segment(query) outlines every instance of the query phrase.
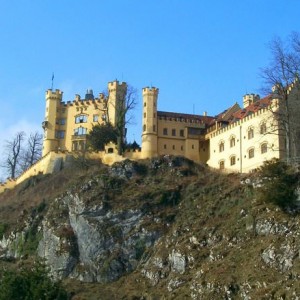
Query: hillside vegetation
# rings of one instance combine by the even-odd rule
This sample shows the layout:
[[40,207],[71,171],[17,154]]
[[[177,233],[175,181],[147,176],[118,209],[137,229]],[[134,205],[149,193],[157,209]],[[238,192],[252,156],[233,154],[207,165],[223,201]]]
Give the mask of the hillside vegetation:
[[10,191],[0,194],[0,267],[13,270],[22,265],[31,265],[34,261],[42,260],[49,266],[51,275],[57,280],[61,280],[73,299],[260,299],[297,299],[300,295],[300,265],[299,254],[300,236],[297,195],[299,180],[298,173],[278,163],[269,164],[263,173],[242,174],[223,174],[180,157],[167,156],[138,162],[124,161],[108,167],[95,162],[74,162],[73,167],[51,175],[42,175],[32,178]]

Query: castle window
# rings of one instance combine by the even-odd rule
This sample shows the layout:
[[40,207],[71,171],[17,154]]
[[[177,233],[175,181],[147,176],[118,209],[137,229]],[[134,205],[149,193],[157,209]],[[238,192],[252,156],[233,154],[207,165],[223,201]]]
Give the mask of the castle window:
[[175,150],[175,145],[173,145],[172,149]]
[[77,141],[73,141],[72,144],[72,151],[77,151],[78,149],[78,142]]
[[86,123],[87,121],[87,115],[79,115],[75,117],[75,123]]
[[254,130],[252,127],[248,129],[248,139],[252,139],[254,136]]
[[176,129],[172,129],[172,136],[176,136]]
[[87,129],[83,127],[79,127],[79,128],[74,129],[74,135],[85,135],[87,133]]
[[146,102],[144,102],[144,107],[146,107]]
[[183,137],[184,137],[184,130],[182,128],[180,131],[180,136]]
[[252,148],[248,151],[248,155],[249,159],[253,158],[254,156],[254,148]]
[[194,149],[194,144],[192,144],[192,149]]
[[99,117],[100,116],[96,114],[94,115],[93,116],[93,122],[98,122]]
[[62,118],[64,119],[56,119],[56,124],[59,125],[65,125],[66,121],[66,119]]
[[225,161],[223,160],[222,159],[219,163],[219,169],[222,170],[225,168]]
[[146,112],[144,112],[144,118],[146,118]]
[[236,164],[236,157],[235,156],[231,156],[230,159],[230,164],[231,166]]
[[267,130],[266,124],[264,121],[260,126],[260,134],[266,134]]
[[157,126],[153,125],[153,132],[156,132],[156,127]]
[[64,139],[65,135],[65,131],[61,130],[57,130],[56,132],[55,130],[55,137],[58,139]]
[[153,117],[156,118],[156,113],[153,113]]
[[167,128],[163,128],[163,135],[168,135],[168,129]]
[[146,125],[144,123],[143,127],[143,131],[146,131]]
[[223,152],[225,148],[223,140],[221,143],[220,141],[219,148],[219,152]]
[[261,143],[261,154],[263,154],[267,152],[267,143],[263,143],[262,145]]
[[235,145],[235,137],[231,137],[230,140],[230,147],[234,147]]
[[183,146],[181,146],[181,151],[183,151]]
[[167,149],[167,145],[165,143],[164,145],[164,149]]

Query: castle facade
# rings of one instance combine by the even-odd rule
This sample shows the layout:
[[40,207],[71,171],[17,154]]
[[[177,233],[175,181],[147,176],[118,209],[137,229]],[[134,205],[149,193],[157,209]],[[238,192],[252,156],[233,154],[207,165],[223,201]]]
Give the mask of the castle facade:
[[[243,97],[243,108],[237,102],[216,116],[186,114],[179,112],[173,112],[159,111],[159,89],[154,87],[143,88],[142,136],[141,151],[124,152],[122,156],[118,155],[117,146],[111,143],[106,146],[104,151],[89,153],[89,158],[100,159],[108,165],[127,158],[135,160],[151,158],[163,155],[178,155],[186,157],[196,162],[204,163],[211,167],[229,172],[236,172],[245,173],[260,167],[265,161],[275,158],[286,160],[296,159],[300,162],[300,86],[298,78],[288,87],[286,97],[282,97],[275,88],[270,95],[261,99],[258,95],[248,94]],[[45,118],[42,124],[44,134],[42,158],[16,179],[10,179],[0,186],[0,192],[12,188],[26,179],[40,173],[52,173],[61,166],[68,156],[72,156],[86,149],[87,135],[95,124],[104,124],[108,122],[115,126],[123,121],[124,133],[126,132],[124,120],[119,117],[123,116],[127,87],[127,83],[114,81],[108,83],[108,95],[100,93],[98,97],[94,96],[92,90],[88,90],[84,98],[76,95],[73,101],[62,102],[63,91],[50,89],[46,91],[46,105]]]
[[300,158],[300,89],[298,79],[288,87],[286,100],[274,89],[272,94],[260,99],[259,95],[248,94],[243,97],[243,108],[236,103],[221,113],[215,116],[208,116],[206,112],[202,115],[192,115],[180,113],[157,111],[158,97],[158,88],[143,88],[143,117],[142,140],[142,157],[146,158],[162,155],[181,155],[198,162],[206,163],[211,167],[231,172],[248,172],[259,167],[266,161],[274,158],[283,159]]
[[[158,111],[159,98],[159,89],[154,87],[147,87],[142,89],[143,103],[141,152],[134,157],[140,158],[150,158],[162,155],[179,155],[184,156],[196,162],[205,163],[214,168],[235,172],[248,172],[262,165],[264,161],[274,158],[283,159],[287,158],[286,147],[287,143],[283,119],[288,113],[290,137],[293,147],[293,157],[300,157],[299,141],[300,133],[299,127],[300,113],[300,93],[298,79],[289,87],[287,100],[289,111],[284,113],[286,107],[282,98],[274,90],[272,94],[260,99],[259,95],[248,94],[243,97],[243,108],[237,102],[221,113],[215,116],[189,114],[174,112]],[[123,82],[114,81],[108,83],[108,97],[101,93],[96,99],[90,89],[82,100],[77,94],[74,101],[62,102],[62,94],[60,90],[46,92],[46,112],[43,124],[44,131],[43,156],[52,151],[64,151],[75,152],[85,149],[87,135],[94,124],[102,124],[108,121],[115,127],[119,113],[117,109],[124,109],[124,98],[126,97],[127,85]]]
[[124,99],[127,91],[127,87],[126,83],[121,83],[116,81],[108,83],[108,97],[101,92],[98,97],[94,97],[92,90],[87,90],[85,98],[81,99],[80,95],[75,95],[74,101],[62,102],[63,91],[58,90],[52,91],[51,89],[46,91],[46,106],[45,119],[42,125],[44,131],[43,150],[42,157],[52,151],[67,151],[71,152],[84,150],[86,146],[86,141],[87,135],[94,125],[109,122],[114,126],[119,122],[119,118],[124,106]]

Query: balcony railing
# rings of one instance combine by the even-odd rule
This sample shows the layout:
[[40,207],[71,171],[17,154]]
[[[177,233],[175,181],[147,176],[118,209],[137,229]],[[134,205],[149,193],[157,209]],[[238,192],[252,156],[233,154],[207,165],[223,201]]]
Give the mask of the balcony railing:
[[83,134],[81,135],[72,135],[71,140],[74,140],[72,141],[77,140],[86,140],[87,136],[87,134]]

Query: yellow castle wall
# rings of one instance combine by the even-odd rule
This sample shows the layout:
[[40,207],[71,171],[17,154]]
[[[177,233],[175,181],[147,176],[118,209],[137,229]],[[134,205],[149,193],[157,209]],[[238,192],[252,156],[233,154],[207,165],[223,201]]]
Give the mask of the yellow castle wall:
[[[103,152],[86,152],[86,158],[102,160],[106,165],[129,158],[134,160],[154,157],[158,155],[181,155],[197,162],[203,162],[214,168],[220,168],[220,162],[223,162],[222,168],[230,172],[248,172],[262,165],[264,161],[274,158],[284,158],[284,140],[278,134],[278,130],[270,134],[276,122],[270,108],[261,109],[257,112],[223,128],[216,127],[211,129],[204,135],[193,135],[189,132],[189,128],[204,128],[204,124],[190,117],[183,120],[169,115],[165,116],[157,111],[158,88],[143,88],[143,117],[142,140],[142,151],[131,151],[123,153],[123,157],[118,155],[114,145],[109,144]],[[12,188],[26,179],[37,174],[51,172],[51,163],[58,157],[65,159],[66,153],[74,150],[72,146],[73,141],[85,140],[85,135],[74,135],[74,129],[87,128],[87,134],[94,124],[103,123],[102,117],[109,117],[113,124],[117,121],[116,101],[124,97],[127,85],[116,81],[108,84],[109,93],[108,108],[103,93],[93,100],[81,100],[77,94],[74,101],[62,102],[62,92],[58,90],[54,91],[48,90],[46,94],[45,134],[44,141],[43,157],[15,180],[9,180],[4,184],[0,185],[0,192]],[[299,120],[300,111],[299,106],[300,97],[298,81],[291,85],[289,93],[291,125],[294,136],[298,136],[300,131]],[[272,109],[283,109],[279,98],[272,101]],[[75,119],[80,115],[86,116],[86,121],[76,124]],[[300,157],[300,150],[299,143],[293,140],[296,153]],[[266,133],[261,133],[261,126],[265,122],[268,129]],[[252,127],[254,136],[249,137],[249,131]],[[57,138],[57,132],[64,132],[63,136]],[[113,153],[109,153],[108,147],[114,147]],[[230,142],[234,136],[235,144]],[[93,118],[96,114],[98,117],[97,121]],[[262,145],[267,145],[263,152]],[[225,147],[220,149],[221,142]],[[253,151],[253,158],[249,150]]]
[[[112,125],[116,124],[118,115],[117,108],[123,109],[117,103],[122,100],[126,92],[127,87],[126,83],[120,83],[116,81],[108,83],[109,96],[107,100],[101,92],[98,98],[91,100],[81,99],[79,95],[76,95],[74,101],[62,102],[62,92],[58,90],[54,91],[50,90],[46,91],[46,106],[45,121],[46,123],[44,135],[43,150],[43,156],[52,151],[69,151],[84,150],[80,144],[81,142],[85,142],[87,133],[91,130],[93,126],[99,123],[103,124],[105,119],[110,121]],[[82,122],[76,122],[76,119],[80,116],[82,116]],[[73,147],[75,142],[77,144],[77,148]],[[78,130],[79,134],[74,132]]]
[[[240,172],[248,172],[262,165],[264,161],[280,157],[279,144],[279,136],[274,131],[274,134],[266,134],[270,132],[270,128],[274,129],[273,118],[272,112],[268,109],[263,109],[235,123],[217,131],[217,132],[208,134],[210,143],[210,157],[207,162],[209,166],[220,169],[220,162],[224,161],[224,167],[227,171]],[[267,133],[263,134],[260,132],[261,124],[266,123],[267,129]],[[267,152],[262,153],[262,145],[266,143],[267,145]],[[250,157],[249,152],[252,148],[254,151],[254,156]],[[253,137],[247,135],[252,128],[253,130]],[[232,138],[235,138],[235,144],[232,146],[230,142]],[[235,157],[235,163],[232,165],[232,157]],[[224,149],[219,145],[224,142]]]

